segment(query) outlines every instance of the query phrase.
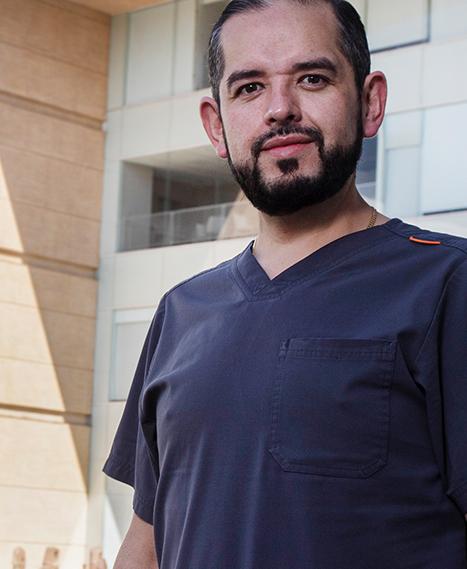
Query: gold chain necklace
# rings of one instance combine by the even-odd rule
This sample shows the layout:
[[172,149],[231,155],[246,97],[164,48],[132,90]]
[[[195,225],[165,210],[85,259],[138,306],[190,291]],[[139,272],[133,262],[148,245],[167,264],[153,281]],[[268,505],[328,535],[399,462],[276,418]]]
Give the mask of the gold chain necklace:
[[377,216],[377,212],[375,208],[373,206],[371,215],[370,220],[366,229],[368,229],[374,226]]
[[[373,227],[376,221],[377,215],[377,211],[373,206],[369,222],[366,228],[367,229],[369,229]],[[252,250],[253,253],[256,243],[256,238],[253,243]]]

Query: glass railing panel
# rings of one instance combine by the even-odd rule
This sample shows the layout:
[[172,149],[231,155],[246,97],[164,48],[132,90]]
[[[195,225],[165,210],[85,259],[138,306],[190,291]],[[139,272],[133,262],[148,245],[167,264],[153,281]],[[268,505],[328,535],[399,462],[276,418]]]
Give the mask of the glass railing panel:
[[236,201],[220,204],[187,208],[151,214],[135,215],[124,218],[122,228],[121,250],[123,251],[168,246],[179,244],[249,236],[258,233],[258,220],[257,213],[249,202]]

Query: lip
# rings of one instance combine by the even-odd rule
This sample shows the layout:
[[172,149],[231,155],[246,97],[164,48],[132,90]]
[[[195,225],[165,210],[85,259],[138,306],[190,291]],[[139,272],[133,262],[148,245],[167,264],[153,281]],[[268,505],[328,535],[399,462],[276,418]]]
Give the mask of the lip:
[[300,145],[310,143],[311,141],[309,137],[305,135],[296,135],[278,136],[271,139],[264,144],[261,150],[269,150],[274,148],[291,146],[292,145]]

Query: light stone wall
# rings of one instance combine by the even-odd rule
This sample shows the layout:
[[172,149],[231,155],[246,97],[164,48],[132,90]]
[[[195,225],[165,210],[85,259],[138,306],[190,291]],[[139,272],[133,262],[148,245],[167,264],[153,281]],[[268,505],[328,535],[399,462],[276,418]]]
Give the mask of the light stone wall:
[[0,0],[0,407],[0,567],[10,568],[13,548],[25,547],[28,569],[40,566],[46,546],[59,547],[61,555],[60,569],[80,569],[85,561],[88,490],[88,477],[99,242],[104,149],[103,123],[106,110],[108,55],[110,16],[63,0]]

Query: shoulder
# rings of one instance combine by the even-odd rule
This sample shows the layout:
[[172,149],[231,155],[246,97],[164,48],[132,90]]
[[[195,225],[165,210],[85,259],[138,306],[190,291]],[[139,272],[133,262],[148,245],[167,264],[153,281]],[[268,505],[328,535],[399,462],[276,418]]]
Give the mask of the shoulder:
[[462,236],[445,233],[417,226],[395,218],[382,226],[390,233],[404,241],[407,249],[412,249],[422,254],[427,254],[442,257],[449,257],[456,260],[461,263],[467,259],[467,238]]

